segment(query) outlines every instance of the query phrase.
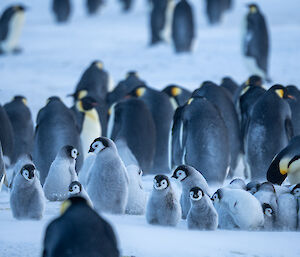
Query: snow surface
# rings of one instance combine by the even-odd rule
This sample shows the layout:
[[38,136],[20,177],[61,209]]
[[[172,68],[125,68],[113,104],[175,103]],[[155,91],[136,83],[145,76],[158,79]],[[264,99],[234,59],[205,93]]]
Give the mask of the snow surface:
[[[148,29],[149,18],[147,0],[137,0],[132,13],[122,14],[117,0],[107,0],[107,6],[96,17],[87,17],[84,8],[84,1],[73,1],[74,5],[71,21],[64,25],[56,25],[50,11],[50,1],[40,0],[23,1],[29,8],[21,42],[24,51],[21,55],[0,57],[0,103],[4,104],[17,94],[22,94],[26,96],[34,117],[50,95],[59,95],[69,106],[72,100],[65,96],[72,92],[81,74],[91,61],[98,59],[103,61],[106,69],[110,72],[116,82],[124,78],[126,71],[135,69],[150,86],[160,89],[170,83],[177,83],[194,90],[204,80],[220,81],[223,76],[230,75],[240,83],[249,75],[243,63],[240,47],[241,22],[246,11],[245,5],[248,1],[236,0],[232,11],[225,14],[223,22],[220,26],[209,27],[203,14],[204,0],[191,1],[195,7],[194,12],[197,22],[197,44],[193,54],[175,55],[173,49],[166,43],[153,48],[148,47],[149,38]],[[300,232],[261,232],[227,231],[203,232],[187,230],[185,220],[174,229],[148,225],[144,216],[126,216],[104,215],[113,225],[118,235],[122,255],[139,257],[158,256],[168,257],[187,256],[300,256]],[[300,85],[300,50],[300,0],[264,0],[258,1],[270,27],[271,43],[270,75],[275,83]],[[9,195],[3,191],[0,195],[0,256],[40,256],[44,231],[47,224],[58,215],[60,203],[47,203],[45,218],[40,221],[18,221],[13,219],[9,205]],[[152,176],[144,177],[145,186],[149,192],[152,186]],[[2,0],[0,4],[1,11],[9,4],[16,1]]]

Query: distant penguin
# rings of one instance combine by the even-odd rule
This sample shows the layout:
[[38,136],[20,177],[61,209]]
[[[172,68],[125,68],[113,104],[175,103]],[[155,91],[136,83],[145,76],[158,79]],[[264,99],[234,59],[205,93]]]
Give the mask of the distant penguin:
[[253,194],[260,202],[262,204],[267,203],[265,204],[269,204],[272,208],[273,210],[277,210],[277,197],[275,189],[271,182],[263,182],[258,188],[257,192]]
[[179,105],[180,106],[181,106],[185,104],[191,96],[191,92],[184,88],[176,85],[171,84],[173,85],[168,85],[167,87],[162,90],[162,92],[166,93],[169,97],[171,103],[174,109],[175,111]]
[[287,177],[290,184],[295,184],[300,183],[300,136],[296,136],[290,141],[288,145],[284,148],[275,156],[270,165],[267,172],[267,180],[274,184],[279,184],[280,186]]
[[68,194],[68,198],[73,197],[81,197],[85,199],[91,207],[93,207],[92,200],[91,202],[90,198],[85,190],[79,181],[72,181],[68,188],[69,192]]
[[[33,159],[36,166],[40,173],[40,178],[42,185],[43,185],[48,173],[50,166],[54,160],[59,150],[66,145],[71,145],[78,149],[78,153],[82,153],[80,137],[73,114],[58,97],[50,97],[47,102],[46,106],[40,110],[37,117],[35,133],[34,144]],[[79,155],[76,164],[76,170],[79,171],[82,165],[83,155]]]
[[197,187],[193,187],[190,191],[190,193],[191,207],[187,216],[187,224],[189,229],[206,230],[216,230],[218,226],[218,215],[216,210],[212,203],[211,199],[205,194],[201,188]]
[[130,93],[131,96],[134,96],[144,101],[147,106],[152,114],[153,119],[155,124],[156,136],[155,145],[156,143],[156,148],[154,157],[153,168],[152,167],[153,172],[168,173],[169,169],[168,160],[169,151],[168,153],[168,145],[169,143],[168,138],[174,111],[168,97],[165,93],[161,92],[146,86],[139,86]]
[[264,217],[262,207],[260,203],[253,195],[248,192],[244,190],[237,189],[221,188],[216,192],[213,196],[214,201],[218,201],[220,205],[226,209],[238,227],[243,230],[256,230],[260,229],[263,225],[264,221]]
[[150,44],[153,45],[163,41],[167,41],[170,39],[171,29],[171,23],[172,15],[174,7],[174,0],[152,0],[151,3],[152,7],[150,15],[150,19],[151,39]]
[[87,10],[89,15],[93,15],[97,13],[100,8],[104,3],[104,1],[102,0],[86,0],[86,4]]
[[45,207],[45,200],[44,193],[36,172],[35,166],[31,164],[28,164],[22,167],[22,168],[16,176],[13,184],[10,196],[10,204],[14,218],[19,219],[42,219]]
[[[130,150],[138,162],[138,167],[139,165],[146,175],[151,171],[155,151],[156,129],[152,114],[146,104],[142,100],[134,98],[125,99],[112,106],[110,110],[110,116],[108,126],[108,137],[115,141],[118,148],[119,146],[118,141],[122,140]],[[118,149],[120,156],[122,157],[121,149]]]
[[54,14],[56,21],[56,22],[61,23],[66,22],[69,20],[72,9],[71,0],[53,0],[52,5],[52,10]]
[[120,257],[116,236],[110,224],[101,217],[90,207],[85,199],[81,197],[71,197],[62,204],[61,216],[53,220],[47,227],[45,233],[43,245],[43,257],[69,256],[71,251],[72,257],[79,257],[83,256],[88,257],[103,256],[116,257]]
[[179,223],[181,216],[181,211],[180,204],[169,180],[167,176],[163,175],[155,175],[153,183],[154,183],[152,192],[147,204],[146,213],[146,219],[149,224],[156,225],[171,226],[175,226]]
[[295,136],[300,135],[300,92],[296,86],[290,85],[285,88],[287,88],[288,98],[287,100],[290,106],[292,113],[292,123],[294,131],[294,134]]
[[291,120],[291,111],[289,106],[285,99],[287,97],[286,88],[280,85],[274,85],[258,99],[252,109],[251,117],[249,123],[245,140],[245,149],[246,159],[249,166],[249,170],[251,173],[251,179],[259,180],[263,180],[266,176],[267,171],[272,160],[277,153],[282,149],[287,146],[289,141],[293,135],[293,130]]
[[207,181],[209,183],[218,183],[222,184],[227,176],[230,163],[230,151],[228,139],[228,131],[218,109],[208,100],[202,97],[196,97],[190,99],[184,108],[182,119],[182,125],[180,137],[180,145],[182,145],[183,149],[182,163],[193,167],[200,171]]
[[270,80],[268,76],[268,69],[269,47],[269,38],[268,31],[265,19],[259,8],[257,4],[248,4],[249,11],[245,18],[245,31],[243,31],[243,54],[245,58],[246,63],[250,73],[256,74],[262,77],[267,80]]
[[147,195],[144,189],[142,182],[142,177],[143,173],[141,169],[138,167],[134,165],[129,165],[131,166],[126,167],[128,173],[129,183],[128,189],[129,187],[128,201],[126,207],[126,213],[132,215],[144,215],[145,213],[146,207]]
[[239,87],[239,85],[230,77],[224,77],[221,82],[220,86],[226,89],[230,96],[233,102],[234,96]]
[[228,134],[230,153],[230,169],[229,173],[230,177],[233,177],[239,161],[242,147],[241,142],[240,127],[237,113],[235,107],[230,98],[226,92],[224,88],[221,87],[210,81],[204,81],[201,86],[192,93],[192,96],[199,96],[204,97],[217,107],[225,124],[227,128]]
[[113,141],[105,137],[101,137],[94,140],[92,143],[89,151],[97,154],[95,161],[88,175],[87,182],[87,192],[90,197],[97,212],[107,212],[117,214],[124,214],[128,198],[128,176],[127,171],[118,153],[115,145]]
[[75,169],[75,165],[76,159],[79,153],[78,153],[77,149],[72,146],[68,145],[61,148],[52,164],[51,165],[43,187],[45,194],[46,198],[51,201],[62,201],[68,199],[69,186],[72,181],[78,180],[77,175]]
[[0,125],[1,123],[0,130],[0,140],[2,147],[4,161],[6,165],[10,165],[14,157],[14,135],[13,128],[8,115],[4,108],[3,108],[0,103]]
[[192,7],[188,2],[187,0],[180,0],[177,4],[174,11],[172,25],[172,38],[174,45],[176,53],[187,52],[188,52],[192,51],[193,43],[195,39],[195,30],[196,32],[195,25]]
[[18,53],[22,50],[19,47],[19,41],[23,27],[25,18],[25,12],[26,8],[24,6],[20,5],[16,5],[8,7],[4,12],[3,12],[1,17],[0,18],[0,54],[7,53]]
[[182,212],[182,219],[186,219],[187,216],[191,206],[190,195],[190,189],[194,187],[200,187],[202,191],[203,190],[206,195],[210,195],[209,188],[209,187],[205,179],[199,171],[190,166],[184,165],[179,165],[175,170],[171,178],[175,178],[177,180],[181,182],[182,188],[182,192],[180,200]]
[[220,23],[224,12],[227,8],[228,10],[228,4],[224,3],[228,0],[206,0],[206,13],[209,24],[213,25],[216,24]]
[[14,134],[14,153],[12,163],[15,163],[21,155],[26,154],[31,154],[33,146],[34,131],[32,117],[30,110],[27,105],[27,99],[22,96],[15,96],[11,102],[4,105],[4,109],[5,109],[10,120],[13,128]]
[[0,141],[0,191],[1,193],[2,185],[4,184],[8,187],[9,187],[7,177],[5,165],[3,158],[3,155],[1,143]]
[[134,1],[135,0],[118,0],[122,3],[123,7],[123,10],[124,12],[128,12],[132,7],[132,5]]
[[270,231],[275,230],[276,228],[276,215],[275,211],[272,207],[272,206],[266,203],[263,203],[262,205],[264,216],[264,223],[263,230]]
[[146,82],[140,79],[140,78],[137,72],[135,71],[130,71],[126,74],[126,78],[118,83],[116,87],[111,91],[113,92],[109,92],[107,96],[107,101],[110,106],[112,106],[112,104],[117,102],[124,98],[124,97],[137,87],[142,85],[146,85]]

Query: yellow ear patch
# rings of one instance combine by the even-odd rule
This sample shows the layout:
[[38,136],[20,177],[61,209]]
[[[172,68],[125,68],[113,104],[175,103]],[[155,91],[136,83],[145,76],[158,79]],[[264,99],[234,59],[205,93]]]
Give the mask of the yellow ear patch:
[[256,13],[257,12],[257,8],[255,6],[251,6],[250,9],[250,13]]
[[187,103],[189,106],[191,104],[194,99],[195,98],[190,98]]
[[279,89],[275,90],[275,91],[280,98],[283,98],[284,94],[284,93],[283,89]]
[[61,215],[65,213],[67,209],[71,206],[71,201],[69,200],[67,200],[63,202],[60,209],[60,213]]
[[144,87],[141,87],[136,90],[136,95],[139,97],[143,96],[146,90]]
[[86,95],[87,97],[88,91],[86,90],[80,90],[78,94],[78,98],[77,99],[79,100],[85,97]]
[[27,99],[26,98],[22,98],[22,100],[23,104],[27,106]]
[[97,62],[96,65],[97,68],[101,70],[102,68],[103,70],[103,63],[101,62]]
[[82,102],[80,99],[78,102],[77,100],[76,107],[80,112],[85,112],[84,108],[83,110]]
[[282,175],[284,175],[288,173],[288,165],[291,159],[292,158],[284,158],[280,160],[279,165],[279,170]]
[[173,87],[171,90],[172,97],[173,95],[174,97],[180,94],[181,94],[182,90],[181,89],[177,87]]

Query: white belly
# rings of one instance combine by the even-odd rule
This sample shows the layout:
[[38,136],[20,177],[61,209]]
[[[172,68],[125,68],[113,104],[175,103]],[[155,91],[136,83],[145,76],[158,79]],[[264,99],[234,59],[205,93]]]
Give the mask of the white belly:
[[161,34],[161,36],[167,43],[171,43],[171,42],[172,24],[174,8],[175,8],[175,4],[173,0],[171,1],[169,1],[166,9],[165,18],[165,24],[163,29],[160,34]]

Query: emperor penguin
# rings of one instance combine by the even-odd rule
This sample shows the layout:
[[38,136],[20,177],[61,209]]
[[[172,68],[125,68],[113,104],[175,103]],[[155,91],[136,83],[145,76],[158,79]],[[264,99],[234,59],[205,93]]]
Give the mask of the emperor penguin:
[[177,4],[174,10],[173,18],[172,23],[172,39],[176,53],[188,52],[192,52],[193,45],[195,38],[195,31],[196,31],[194,18],[193,13],[193,8],[187,0],[180,0]]
[[70,183],[68,190],[69,190],[68,197],[68,198],[73,197],[81,197],[85,199],[92,208],[93,206],[92,202],[89,197],[86,191],[83,187],[80,182],[75,180]]
[[231,99],[232,99],[233,102],[234,100],[234,94],[235,96],[237,89],[238,91],[239,85],[230,77],[226,77],[222,78],[222,80],[220,84],[220,87],[222,87],[226,89],[229,94]]
[[[40,178],[42,185],[43,185],[48,173],[50,166],[54,160],[59,150],[66,145],[71,145],[78,150],[78,152],[82,153],[81,141],[80,140],[80,135],[77,129],[75,119],[72,113],[58,97],[50,97],[47,102],[46,106],[40,110],[37,117],[34,141],[33,160],[37,168],[40,172]],[[76,164],[76,170],[79,171],[82,165],[83,159],[83,155],[79,155]]]
[[85,159],[88,153],[90,147],[91,141],[92,143],[94,139],[99,137],[102,133],[101,124],[100,122],[98,113],[95,107],[97,105],[97,101],[93,98],[89,96],[83,98],[76,103],[76,107],[78,111],[84,114],[83,118],[82,127],[80,134],[81,139],[84,158]]
[[128,183],[129,183],[127,171],[119,155],[116,147],[113,141],[104,137],[100,137],[95,139],[92,143],[89,151],[97,154],[95,161],[89,172],[87,180],[87,192],[93,203],[95,209],[98,213],[103,212],[107,212],[117,214],[124,214],[128,198]]
[[293,85],[286,86],[288,95],[289,96],[287,100],[290,106],[292,113],[292,123],[294,131],[294,134],[295,136],[300,135],[300,92],[297,87]]
[[174,7],[174,0],[152,0],[151,3],[152,7],[150,15],[150,19],[151,39],[150,44],[152,45],[165,41],[167,42],[170,41],[172,18],[173,11]]
[[175,192],[173,189],[168,177],[164,175],[155,175],[153,182],[153,189],[147,204],[146,211],[146,219],[148,223],[154,225],[171,226],[175,226],[179,223],[181,216],[181,208]]
[[14,152],[13,156],[12,163],[15,163],[21,155],[26,154],[31,154],[33,146],[34,130],[33,122],[31,112],[27,105],[27,99],[23,96],[15,96],[11,102],[4,105],[4,109],[5,109],[9,118],[13,128],[14,140]]
[[[125,165],[134,164],[139,165],[145,174],[149,174],[152,168],[155,151],[156,129],[152,114],[144,101],[136,98],[128,98],[130,99],[125,99],[112,106],[109,111],[109,118],[107,136],[115,141],[119,153],[125,164]],[[124,156],[127,147],[132,154],[133,154],[138,163],[130,162],[132,163],[126,163]],[[119,144],[123,141],[122,145]]]
[[231,4],[227,3],[226,4],[227,0],[206,0],[206,11],[207,19],[210,25],[214,25],[220,23],[222,19],[224,12],[230,5]]
[[86,5],[87,11],[89,15],[93,15],[96,14],[101,7],[104,3],[104,1],[102,0],[86,0]]
[[171,103],[175,111],[179,106],[183,106],[188,100],[191,96],[191,92],[186,89],[182,87],[177,85],[172,84],[170,85],[169,85],[162,90],[162,92],[166,93],[169,97]]
[[10,199],[10,204],[13,216],[17,219],[35,219],[40,220],[43,216],[45,205],[45,198],[44,193],[36,172],[35,166],[31,164],[25,164],[16,176],[11,190]]
[[0,18],[0,54],[13,53],[18,53],[22,50],[19,47],[19,41],[23,27],[25,19],[25,13],[26,7],[22,5],[15,5],[7,8],[2,14]]
[[69,256],[71,251],[73,257],[78,257],[83,256],[88,257],[101,256],[120,257],[116,235],[111,225],[95,212],[84,198],[80,197],[71,197],[62,204],[60,216],[52,221],[47,227],[45,233],[43,243],[43,257]]
[[201,97],[192,97],[188,102],[184,108],[181,124],[180,143],[183,149],[182,163],[191,166],[200,171],[208,183],[213,183],[222,184],[227,176],[230,166],[230,149],[228,139],[228,131],[224,121],[215,105],[205,98]]
[[153,166],[152,168],[153,172],[167,173],[169,172],[168,157],[169,154],[168,149],[169,139],[168,141],[169,132],[174,112],[173,108],[169,100],[168,96],[164,93],[151,88],[146,86],[140,86],[131,91],[130,95],[142,100],[147,106],[152,114],[153,119],[155,124],[156,136],[155,143],[156,147],[154,157]]
[[210,81],[204,81],[200,87],[193,92],[192,96],[199,96],[204,97],[217,107],[225,124],[227,128],[228,134],[230,153],[230,169],[229,173],[230,177],[234,177],[237,166],[240,158],[242,145],[241,142],[240,127],[237,113],[235,107],[230,98],[226,92],[224,88],[221,87]]
[[270,231],[276,230],[276,210],[273,209],[272,206],[266,203],[263,203],[262,205],[264,216],[264,221],[263,230]]
[[197,187],[193,187],[190,191],[191,208],[190,209],[187,216],[187,224],[189,229],[206,230],[216,230],[218,226],[218,215],[216,210],[209,196],[206,194],[204,192],[201,188]]
[[67,22],[69,20],[72,9],[71,0],[53,0],[52,5],[52,10],[54,14],[56,21],[56,22],[61,23]]
[[126,75],[125,79],[120,81],[117,85],[112,91],[108,93],[107,97],[107,101],[110,106],[124,98],[124,97],[137,87],[142,85],[146,85],[146,82],[141,79],[137,71],[129,71]]
[[127,12],[132,8],[133,0],[119,0],[123,6],[123,11],[126,12]]
[[277,153],[282,149],[287,146],[289,141],[293,135],[293,130],[291,120],[291,111],[289,106],[285,99],[287,97],[286,88],[280,85],[274,85],[259,98],[253,107],[249,123],[245,140],[245,154],[252,180],[263,180],[266,176],[270,164]]
[[69,186],[72,181],[78,180],[77,175],[75,169],[75,165],[76,159],[79,154],[76,148],[67,144],[66,146],[62,147],[58,153],[55,159],[51,165],[43,187],[45,194],[46,198],[51,201],[62,201],[68,199]]
[[262,204],[267,203],[265,204],[269,204],[272,208],[273,210],[277,210],[277,195],[274,187],[272,183],[268,182],[263,182],[265,183],[260,184],[256,193],[253,194],[259,201]]
[[3,158],[3,155],[1,143],[0,141],[0,191],[1,193],[2,185],[4,184],[8,187],[9,187],[7,177],[5,165]]
[[300,135],[292,138],[288,145],[279,152],[273,159],[267,171],[267,180],[274,184],[280,185],[284,182],[287,177],[290,184],[295,184],[300,183],[300,152],[299,148],[300,144]]
[[130,165],[126,167],[128,173],[129,183],[128,190],[129,188],[128,199],[125,212],[128,214],[133,215],[144,215],[146,209],[147,195],[144,189],[142,181],[142,177],[143,173],[141,169],[137,166],[133,165]]
[[189,211],[191,207],[190,194],[190,189],[194,187],[200,187],[203,192],[207,195],[209,195],[210,194],[209,187],[206,180],[205,179],[199,171],[194,168],[190,166],[184,165],[179,165],[175,170],[171,178],[175,178],[177,180],[181,182],[182,188],[182,192],[181,196],[180,201],[182,212],[182,219],[186,219]]
[[257,4],[252,3],[248,5],[249,10],[245,18],[245,22],[244,26],[242,48],[243,53],[248,70],[253,74],[256,74],[260,76],[269,81],[268,72],[269,45],[269,34],[264,16],[261,12]]
[[[227,212],[231,217],[239,229],[243,230],[258,230],[263,226],[264,222],[264,216],[261,204],[253,195],[248,192],[244,190],[238,189],[222,188],[217,190],[217,191],[213,196],[213,200],[219,203]],[[222,214],[218,213],[219,217]]]

